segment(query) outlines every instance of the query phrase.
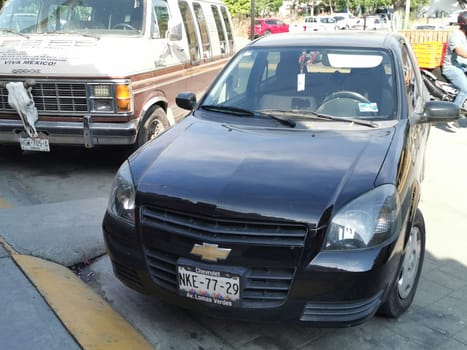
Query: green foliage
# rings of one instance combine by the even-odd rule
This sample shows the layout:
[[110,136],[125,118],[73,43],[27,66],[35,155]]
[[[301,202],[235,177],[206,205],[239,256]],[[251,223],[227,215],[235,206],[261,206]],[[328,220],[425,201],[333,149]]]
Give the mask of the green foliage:
[[[326,7],[331,5],[334,11],[340,11],[344,10],[348,7],[353,13],[357,13],[361,12],[363,14],[374,12],[377,8],[383,8],[392,6],[395,9],[404,9],[407,0],[329,0],[331,1],[324,0],[317,6]],[[232,16],[238,16],[242,17],[251,15],[251,0],[224,0]],[[255,6],[255,12],[256,16],[261,15],[264,10],[272,14],[277,12],[282,3],[283,0],[254,0]],[[412,11],[415,11],[420,8],[429,4],[431,0],[411,0],[410,2]],[[295,0],[294,5],[304,5],[309,3],[309,0]],[[460,6],[463,7],[467,4],[467,0],[458,0]]]
[[248,15],[252,12],[250,10],[251,8],[251,4],[250,0],[225,0],[225,2],[232,16],[243,16]]
[[[239,16],[241,17],[246,16],[250,16],[251,12],[251,0],[224,0],[232,16]],[[254,0],[255,4],[255,16],[262,16],[264,12],[272,15],[278,11],[284,0]]]

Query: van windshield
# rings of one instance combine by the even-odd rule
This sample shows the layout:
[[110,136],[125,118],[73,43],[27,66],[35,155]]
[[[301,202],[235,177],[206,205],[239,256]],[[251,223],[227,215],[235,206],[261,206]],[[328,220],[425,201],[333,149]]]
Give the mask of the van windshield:
[[46,33],[89,33],[99,35],[111,34],[122,35],[139,35],[143,32],[144,16],[144,0],[12,0],[7,2],[0,12],[0,33],[14,33],[23,34]]

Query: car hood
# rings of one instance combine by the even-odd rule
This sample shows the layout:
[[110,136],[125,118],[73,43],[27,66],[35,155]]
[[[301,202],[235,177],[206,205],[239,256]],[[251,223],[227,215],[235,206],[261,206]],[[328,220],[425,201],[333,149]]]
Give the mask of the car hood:
[[182,123],[157,139],[146,147],[141,163],[136,156],[132,161],[137,193],[137,204],[151,204],[180,210],[201,211],[205,215],[217,216],[226,214],[285,219],[302,222],[317,223],[324,211],[334,205],[339,206],[374,187],[375,180],[384,160],[394,132],[393,128],[375,129],[350,127],[339,131],[324,130],[318,131],[272,128],[235,127],[197,119],[194,123]]

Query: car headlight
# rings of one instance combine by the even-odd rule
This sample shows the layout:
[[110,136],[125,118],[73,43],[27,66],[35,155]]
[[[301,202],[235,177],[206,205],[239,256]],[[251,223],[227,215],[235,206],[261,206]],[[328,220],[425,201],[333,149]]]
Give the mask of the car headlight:
[[328,230],[325,242],[324,249],[329,250],[360,249],[373,247],[391,239],[396,233],[400,232],[401,221],[399,197],[396,189],[394,185],[387,184],[376,188],[366,193],[350,202],[340,209],[332,219]]
[[108,211],[114,215],[119,217],[134,225],[135,220],[135,190],[129,165],[128,161],[125,161],[121,166],[115,176],[108,205]]

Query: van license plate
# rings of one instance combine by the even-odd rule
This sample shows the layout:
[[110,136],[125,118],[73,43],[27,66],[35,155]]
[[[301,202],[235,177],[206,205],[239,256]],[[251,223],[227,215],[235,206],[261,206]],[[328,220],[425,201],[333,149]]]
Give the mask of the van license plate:
[[221,306],[234,306],[240,299],[240,279],[239,275],[232,274],[228,273],[190,266],[182,265],[178,265],[178,281],[179,293],[184,296],[193,299],[220,305]]
[[20,142],[20,146],[22,150],[31,151],[39,151],[50,152],[49,141],[46,137],[42,136],[37,138],[24,137],[20,136],[19,140]]

